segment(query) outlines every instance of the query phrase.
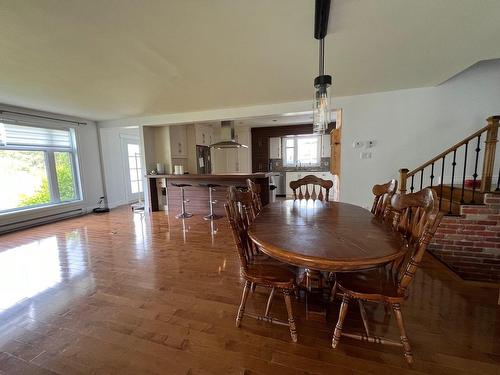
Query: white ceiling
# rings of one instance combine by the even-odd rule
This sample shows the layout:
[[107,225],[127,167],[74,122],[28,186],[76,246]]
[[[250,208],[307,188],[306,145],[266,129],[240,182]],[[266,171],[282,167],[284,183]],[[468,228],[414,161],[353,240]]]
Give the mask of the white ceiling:
[[[303,100],[311,99],[313,78],[317,73],[317,43],[313,38],[314,0],[170,0],[30,0],[16,1],[0,0],[0,102],[99,120]],[[500,0],[333,0],[329,34],[326,40],[327,72],[334,76],[333,95],[340,96],[407,88],[437,85],[479,60],[500,58]]]

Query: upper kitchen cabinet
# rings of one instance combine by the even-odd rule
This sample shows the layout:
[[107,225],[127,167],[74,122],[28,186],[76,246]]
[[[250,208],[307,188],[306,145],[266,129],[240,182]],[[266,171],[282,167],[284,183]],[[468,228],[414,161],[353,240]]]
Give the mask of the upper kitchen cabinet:
[[270,147],[269,155],[270,159],[280,159],[282,158],[281,147],[281,137],[271,137],[269,140],[269,149]]
[[187,158],[188,154],[187,139],[187,135],[186,126],[182,125],[178,125],[174,126],[170,126],[170,138],[171,152],[171,156],[175,158]]
[[321,157],[324,158],[329,158],[331,155],[331,135],[329,134],[324,134],[326,135],[322,135],[322,142]]
[[212,126],[209,125],[197,124],[195,126],[195,131],[196,145],[209,146],[213,143],[214,143],[214,134]]

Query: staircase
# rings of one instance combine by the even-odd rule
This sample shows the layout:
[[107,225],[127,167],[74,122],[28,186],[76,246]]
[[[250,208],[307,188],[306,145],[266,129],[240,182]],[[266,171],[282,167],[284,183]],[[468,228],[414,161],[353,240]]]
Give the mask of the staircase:
[[[417,168],[411,171],[405,168],[400,169],[400,179],[399,184],[401,193],[416,192],[426,187],[433,188],[438,196],[440,210],[446,214],[429,247],[429,251],[437,257],[464,279],[500,283],[500,160],[495,164],[500,116],[492,116],[487,119],[487,125]],[[498,171],[498,175],[494,177],[494,171]]]

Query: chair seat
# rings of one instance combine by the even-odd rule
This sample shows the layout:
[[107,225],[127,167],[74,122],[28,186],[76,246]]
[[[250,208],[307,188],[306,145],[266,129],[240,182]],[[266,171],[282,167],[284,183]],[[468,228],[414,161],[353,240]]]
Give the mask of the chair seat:
[[295,273],[288,269],[280,265],[264,262],[259,262],[249,265],[244,272],[244,276],[246,280],[257,284],[284,289],[292,289],[295,282]]
[[210,188],[213,188],[221,186],[220,184],[206,183],[199,183],[199,186]]
[[172,186],[179,187],[187,187],[192,186],[191,184],[181,183],[171,183]]
[[355,298],[368,300],[377,302],[382,301],[393,303],[400,302],[406,297],[398,292],[398,287],[386,274],[385,270],[374,269],[376,270],[363,271],[348,273],[337,273],[336,278],[337,286],[339,290]]

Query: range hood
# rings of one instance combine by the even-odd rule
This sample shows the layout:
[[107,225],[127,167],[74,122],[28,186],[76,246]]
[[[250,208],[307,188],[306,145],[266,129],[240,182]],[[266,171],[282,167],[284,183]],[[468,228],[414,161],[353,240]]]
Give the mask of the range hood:
[[238,143],[235,139],[234,121],[221,121],[221,137],[223,140],[210,145],[210,147],[213,147],[217,149],[243,148],[247,148],[249,146]]

